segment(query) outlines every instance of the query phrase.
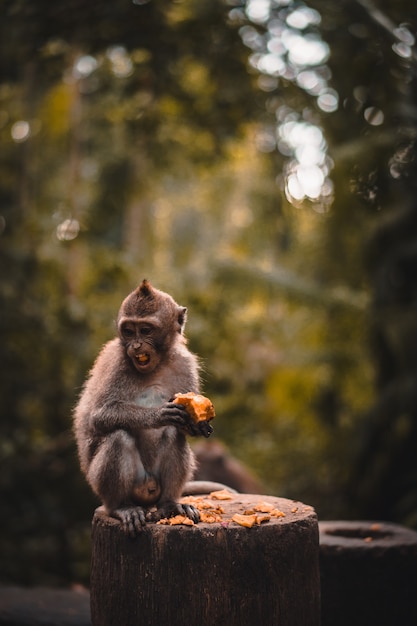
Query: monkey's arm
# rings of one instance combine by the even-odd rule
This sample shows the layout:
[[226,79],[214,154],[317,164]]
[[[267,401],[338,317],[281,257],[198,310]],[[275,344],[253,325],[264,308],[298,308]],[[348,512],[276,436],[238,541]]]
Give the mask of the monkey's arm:
[[118,429],[126,430],[134,436],[138,436],[143,429],[156,429],[168,426],[174,426],[179,429],[190,435],[195,436],[201,435],[201,431],[198,427],[192,420],[183,406],[168,402],[159,407],[150,408],[123,401],[112,401],[91,412],[89,422],[90,428],[95,431],[101,434],[107,434]]

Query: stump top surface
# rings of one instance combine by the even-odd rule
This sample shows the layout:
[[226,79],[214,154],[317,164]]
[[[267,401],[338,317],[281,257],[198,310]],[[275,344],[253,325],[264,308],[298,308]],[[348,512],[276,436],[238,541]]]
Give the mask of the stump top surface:
[[324,521],[319,523],[320,542],[322,549],[330,549],[343,547],[351,549],[353,548],[365,551],[403,547],[408,546],[417,549],[417,532],[397,524],[388,522],[372,521]]
[[[189,519],[180,520],[175,517],[156,523],[147,523],[149,527],[155,526],[159,528],[168,530],[175,526],[192,531],[207,529],[218,527],[247,530],[268,526],[284,526],[305,521],[316,522],[317,518],[314,508],[298,501],[266,495],[233,493],[223,491],[193,496],[182,497],[181,502],[192,504],[200,510],[201,521],[197,524],[193,524]],[[103,507],[99,507],[95,513],[95,520],[106,525],[117,526],[120,522],[105,513]]]

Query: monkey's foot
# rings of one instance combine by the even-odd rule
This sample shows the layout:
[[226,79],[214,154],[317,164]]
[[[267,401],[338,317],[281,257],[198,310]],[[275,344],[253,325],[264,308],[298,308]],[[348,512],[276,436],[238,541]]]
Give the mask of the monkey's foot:
[[172,517],[178,515],[185,516],[192,520],[195,524],[200,521],[200,514],[197,508],[193,506],[172,501],[166,501],[168,502],[161,503],[155,511],[150,512],[149,521],[156,522],[164,518]]
[[143,508],[139,506],[131,507],[124,507],[116,509],[111,512],[111,516],[120,520],[123,532],[133,537],[142,531],[146,523],[145,512]]

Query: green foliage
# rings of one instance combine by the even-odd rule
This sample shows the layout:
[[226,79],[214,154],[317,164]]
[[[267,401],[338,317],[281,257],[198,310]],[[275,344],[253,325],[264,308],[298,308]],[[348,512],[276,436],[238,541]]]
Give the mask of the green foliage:
[[[114,320],[121,300],[144,276],[189,307],[189,347],[202,357],[204,389],[216,405],[215,435],[256,472],[268,492],[303,500],[316,507],[320,517],[382,517],[413,525],[417,524],[415,445],[417,439],[415,291],[415,54],[410,38],[417,18],[405,3],[384,2],[394,29],[381,25],[380,14],[364,0],[334,5],[326,0],[260,3],[189,0],[136,2],[65,2],[7,0],[2,3],[0,77],[0,325],[2,410],[0,455],[4,469],[0,482],[4,505],[0,546],[2,581],[57,584],[88,580],[89,522],[96,502],[80,475],[71,429],[71,413],[83,380],[101,345],[114,335]],[[315,41],[308,59],[299,58],[305,43]]]

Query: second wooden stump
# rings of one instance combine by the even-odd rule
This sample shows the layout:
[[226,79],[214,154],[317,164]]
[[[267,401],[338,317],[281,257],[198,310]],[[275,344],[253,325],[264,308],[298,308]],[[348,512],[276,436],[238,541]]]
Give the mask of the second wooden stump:
[[[192,526],[149,524],[137,538],[132,540],[121,533],[118,521],[97,510],[93,522],[93,543],[91,585],[92,622],[94,626],[134,625],[205,626],[220,624],[231,626],[301,626],[318,626],[320,622],[319,548],[317,519],[313,508],[301,503],[275,497],[241,494],[234,494],[233,499],[219,503],[224,511],[220,521]],[[233,515],[252,509],[260,502],[268,503],[284,514],[249,529],[231,521]]]

